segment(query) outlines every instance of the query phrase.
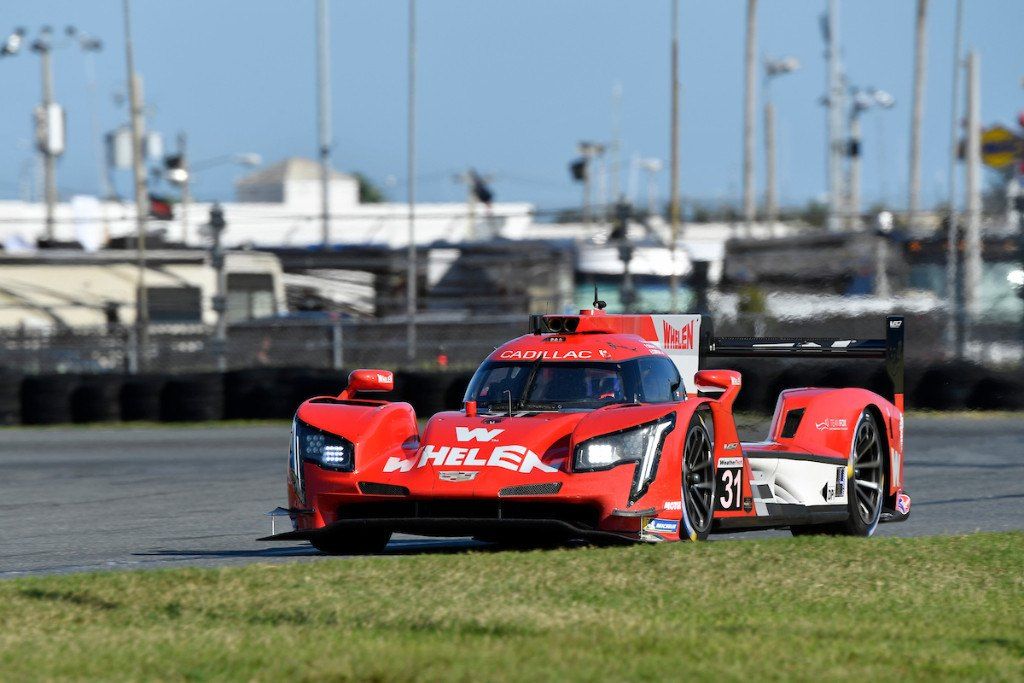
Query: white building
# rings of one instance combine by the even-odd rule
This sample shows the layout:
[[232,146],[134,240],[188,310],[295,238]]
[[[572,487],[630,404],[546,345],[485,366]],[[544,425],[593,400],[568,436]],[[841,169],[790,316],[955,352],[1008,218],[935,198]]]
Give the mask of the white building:
[[[237,201],[221,203],[228,226],[222,238],[228,247],[292,246],[299,247],[321,245],[322,235],[319,165],[310,159],[291,158],[265,168],[237,182]],[[415,242],[419,244],[495,237],[520,238],[532,222],[533,205],[528,203],[494,203],[489,207],[459,203],[420,203],[415,206]],[[334,173],[330,189],[330,243],[402,247],[408,243],[409,213],[406,203],[359,204],[358,183],[352,175]],[[58,241],[79,242],[97,248],[111,238],[135,234],[135,208],[133,202],[100,202],[90,197],[76,197],[57,205],[55,236]],[[9,251],[31,248],[44,233],[45,206],[37,202],[0,201],[0,243]],[[164,230],[168,240],[199,248],[206,243],[204,226],[209,217],[210,202],[195,202],[188,206],[174,205],[175,219],[168,221],[150,220],[149,230]]]

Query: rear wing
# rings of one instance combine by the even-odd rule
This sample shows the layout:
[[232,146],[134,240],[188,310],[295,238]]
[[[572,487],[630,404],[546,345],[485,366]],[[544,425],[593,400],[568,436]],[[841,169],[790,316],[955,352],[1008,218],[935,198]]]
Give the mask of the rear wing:
[[904,408],[904,349],[905,321],[903,316],[887,316],[883,338],[865,339],[802,337],[716,337],[713,333],[713,324],[709,317],[703,316],[702,327],[700,357],[816,358],[833,360],[848,359],[880,359],[885,361],[887,374],[892,384],[894,405],[902,412]]

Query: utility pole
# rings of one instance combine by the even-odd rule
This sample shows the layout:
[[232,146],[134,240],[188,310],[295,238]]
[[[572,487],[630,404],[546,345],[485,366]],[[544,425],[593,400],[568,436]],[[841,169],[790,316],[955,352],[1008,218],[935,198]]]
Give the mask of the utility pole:
[[669,284],[671,312],[676,313],[679,309],[679,279],[677,271],[678,242],[680,235],[680,186],[679,129],[679,0],[671,0],[671,20],[672,28],[671,51],[671,69],[670,140],[670,238],[671,268]]
[[318,104],[318,149],[321,169],[321,246],[326,249],[331,241],[330,206],[331,146],[331,107],[329,53],[329,22],[327,0],[317,0],[316,20],[317,24],[317,82]]
[[227,349],[227,302],[226,298],[227,290],[227,280],[225,264],[225,256],[222,244],[222,235],[226,227],[226,223],[223,211],[219,203],[215,203],[210,209],[209,220],[209,226],[212,239],[210,255],[212,265],[216,274],[216,287],[213,299],[213,309],[217,316],[213,342],[214,351],[217,359],[218,370],[223,373],[228,370]]
[[407,360],[411,363],[416,360],[417,273],[415,231],[415,116],[416,74],[416,0],[408,0],[408,86],[407,99],[408,119],[407,123],[408,225],[407,269]]
[[850,230],[857,230],[860,226],[861,162],[861,125],[860,114],[854,105],[849,121],[849,139],[848,143],[849,165],[847,216],[847,224]]
[[956,349],[958,310],[958,298],[956,294],[958,275],[958,227],[957,196],[956,191],[959,138],[962,122],[960,116],[961,105],[960,86],[962,65],[962,34],[963,0],[957,0],[956,11],[952,84],[949,159],[948,174],[948,221],[946,253],[946,298],[948,310],[946,329],[946,347]]
[[755,146],[756,59],[757,29],[756,14],[757,0],[747,0],[747,15],[745,61],[745,91],[743,157],[743,196],[745,229],[748,238],[752,236],[756,210],[754,162]]
[[826,53],[828,65],[828,94],[827,98],[828,116],[828,174],[829,206],[827,228],[829,232],[837,232],[841,230],[842,224],[840,215],[844,197],[842,186],[842,163],[841,158],[843,134],[844,91],[839,51],[839,35],[838,0],[829,0],[825,25]]
[[978,313],[982,259],[980,227],[981,221],[981,202],[980,181],[981,171],[980,144],[980,59],[977,53],[972,50],[967,54],[967,95],[966,192],[967,226],[965,244],[965,293],[967,313],[968,329],[974,322]]
[[926,28],[927,0],[917,0],[915,35],[915,58],[910,148],[909,192],[908,203],[908,226],[912,232],[916,226],[917,216],[920,210],[921,132],[924,102],[924,92],[926,69]]
[[55,209],[57,200],[56,181],[56,159],[59,152],[55,147],[58,137],[64,138],[61,130],[59,137],[56,129],[62,129],[63,120],[60,110],[54,105],[52,63],[52,51],[51,32],[45,28],[40,36],[32,45],[32,50],[40,55],[42,91],[42,101],[36,115],[37,138],[39,149],[43,157],[44,174],[45,222],[45,238],[52,243],[55,238]]
[[149,324],[148,298],[145,282],[146,258],[146,232],[149,207],[146,184],[146,175],[143,159],[143,138],[144,128],[141,84],[134,67],[133,47],[131,29],[130,0],[123,0],[123,13],[125,36],[126,64],[128,76],[132,141],[133,170],[136,214],[137,286],[136,295],[136,336],[138,364],[140,370],[144,372],[146,365],[146,350],[148,346]]

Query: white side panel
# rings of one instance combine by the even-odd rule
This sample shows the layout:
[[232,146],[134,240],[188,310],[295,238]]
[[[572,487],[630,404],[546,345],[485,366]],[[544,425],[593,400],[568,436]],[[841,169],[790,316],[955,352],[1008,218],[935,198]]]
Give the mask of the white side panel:
[[[760,500],[765,503],[798,504],[809,506],[832,505],[846,505],[848,489],[846,478],[846,464],[837,465],[800,460],[765,458],[750,458],[750,462],[753,475],[752,483],[755,493],[755,505]],[[770,487],[771,498],[762,494],[767,492],[764,488],[765,483]]]
[[693,394],[697,392],[694,377],[698,369],[701,315],[650,315],[657,337],[653,340],[666,353],[676,366],[680,373],[687,393]]

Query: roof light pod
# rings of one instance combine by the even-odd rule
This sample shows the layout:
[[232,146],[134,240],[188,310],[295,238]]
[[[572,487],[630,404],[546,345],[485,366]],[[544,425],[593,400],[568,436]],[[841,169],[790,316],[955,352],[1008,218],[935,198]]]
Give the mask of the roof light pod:
[[543,321],[545,326],[549,332],[556,333],[565,333],[572,334],[576,332],[579,326],[580,321],[578,316],[544,316]]

